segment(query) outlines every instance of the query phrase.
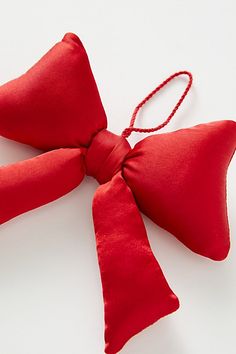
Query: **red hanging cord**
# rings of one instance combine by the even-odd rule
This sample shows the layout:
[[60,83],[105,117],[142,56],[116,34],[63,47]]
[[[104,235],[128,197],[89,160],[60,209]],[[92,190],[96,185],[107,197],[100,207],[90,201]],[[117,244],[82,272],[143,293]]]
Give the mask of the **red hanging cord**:
[[[143,132],[145,133],[154,132],[161,129],[168,124],[180,106],[187,94],[190,89],[192,84],[193,78],[191,73],[187,71],[179,71],[169,77],[165,80],[148,95],[138,104],[133,113],[130,123],[129,127],[125,129],[122,133],[123,138],[128,138],[133,131],[138,132]],[[177,103],[168,117],[164,122],[157,126],[153,128],[135,128],[134,125],[137,115],[139,111],[144,105],[146,103],[159,91],[171,81],[175,78],[182,75],[187,75],[189,79],[188,85]]]

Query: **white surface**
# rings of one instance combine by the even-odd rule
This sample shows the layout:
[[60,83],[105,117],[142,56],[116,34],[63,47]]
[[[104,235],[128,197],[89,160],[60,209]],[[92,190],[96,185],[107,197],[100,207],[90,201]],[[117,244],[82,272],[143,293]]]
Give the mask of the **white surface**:
[[[134,106],[151,90],[171,73],[181,69],[192,70],[194,77],[194,86],[183,106],[165,131],[169,131],[207,121],[225,119],[235,119],[235,84],[236,80],[235,35],[235,1],[184,0],[174,1],[147,0],[143,1],[103,1],[24,1],[6,1],[1,3],[0,20],[0,79],[2,83],[24,72],[67,31],[73,31],[80,36],[87,50],[109,120],[109,128],[118,134],[127,126]],[[79,188],[57,201],[21,216],[1,226],[0,241],[0,354],[103,354],[103,308],[100,278],[98,269],[91,213],[92,197],[98,184],[91,178],[86,178]],[[228,207],[232,241],[232,247],[228,259],[221,263],[215,263],[192,253],[175,239],[145,218],[145,222],[152,247],[171,286],[181,301],[180,310],[153,325],[131,340],[123,350],[121,354],[210,354],[235,354],[236,303],[236,190],[235,186],[236,162],[235,157],[228,172]],[[146,108],[137,123],[141,126],[154,126],[165,118],[184,86],[184,80],[178,80]],[[0,143],[0,163],[4,164],[34,156],[37,150],[1,138]],[[133,143],[144,135],[134,134]]]

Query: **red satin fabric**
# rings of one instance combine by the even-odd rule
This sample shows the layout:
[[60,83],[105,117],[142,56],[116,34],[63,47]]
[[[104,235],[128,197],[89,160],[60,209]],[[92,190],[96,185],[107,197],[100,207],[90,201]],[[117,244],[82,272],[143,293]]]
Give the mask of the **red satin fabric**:
[[121,136],[112,133],[106,130],[102,130],[95,136],[89,148],[86,152],[85,165],[86,163],[86,171],[87,175],[93,176],[101,184],[110,181],[115,174],[120,170],[121,170],[125,156],[127,155],[131,148],[127,140]]
[[128,339],[149,325],[166,315],[176,310],[179,306],[178,300],[169,287],[157,262],[150,248],[144,224],[131,191],[119,172],[108,182],[100,186],[95,193],[93,204],[93,214],[96,237],[98,257],[102,280],[105,309],[105,327],[106,354],[115,354],[121,349]]
[[79,38],[73,34],[69,33],[64,36],[61,42],[58,43],[29,70],[22,76],[5,84],[0,87],[0,135],[24,143],[28,144],[43,150],[50,150],[55,148],[70,147],[87,146],[90,142],[93,135],[100,130],[106,128],[107,124],[106,117],[89,63],[86,52]]
[[119,351],[128,339],[160,318],[178,309],[178,300],[169,287],[161,270],[151,251],[142,219],[138,207],[156,223],[170,232],[193,251],[216,260],[225,258],[229,249],[229,231],[226,206],[226,178],[227,168],[236,147],[236,123],[232,121],[222,121],[205,124],[171,133],[151,136],[141,141],[132,149],[125,138],[114,134],[106,130],[107,122],[85,50],[78,37],[73,34],[67,34],[60,43],[56,44],[35,66],[22,76],[0,87],[0,134],[8,138],[32,145],[43,150],[51,150],[35,158],[0,168],[0,224],[20,214],[49,202],[63,195],[79,185],[85,174],[93,176],[101,185],[95,193],[93,205],[93,213],[99,264],[101,271],[105,309],[105,337],[107,354],[114,354]]
[[60,148],[62,149],[53,150],[30,159],[6,166],[0,167],[0,224],[5,222],[18,215],[48,203],[64,195],[72,190],[81,183],[85,173],[85,169],[83,163],[83,157],[80,149],[76,149]]
[[236,147],[236,123],[232,121],[218,121],[189,128],[170,133],[151,136],[144,139],[137,144],[127,157],[124,166],[124,177],[133,192],[141,210],[157,224],[171,233],[193,251],[207,257],[217,260],[223,260],[227,255],[230,247],[229,232],[226,203],[226,177],[227,169]]

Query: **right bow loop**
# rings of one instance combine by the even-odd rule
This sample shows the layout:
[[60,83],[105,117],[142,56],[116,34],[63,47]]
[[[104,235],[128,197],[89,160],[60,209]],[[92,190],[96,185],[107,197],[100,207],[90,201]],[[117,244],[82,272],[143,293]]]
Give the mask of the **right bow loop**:
[[123,171],[124,177],[134,194],[140,209],[157,224],[174,235],[183,243],[193,251],[207,257],[217,260],[222,260],[227,256],[230,245],[226,201],[226,177],[227,169],[236,148],[236,123],[232,121],[217,121],[169,133],[150,136],[137,143],[126,159]]

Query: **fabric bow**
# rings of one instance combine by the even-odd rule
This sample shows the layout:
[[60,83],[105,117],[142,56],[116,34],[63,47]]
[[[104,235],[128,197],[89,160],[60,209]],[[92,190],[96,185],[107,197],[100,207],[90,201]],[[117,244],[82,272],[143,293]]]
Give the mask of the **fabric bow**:
[[[169,133],[150,136],[140,141],[132,149],[125,138],[133,131],[145,131],[150,132],[160,129],[172,118],[191,86],[192,78],[190,72],[175,73],[156,89],[136,108],[129,127],[119,136],[107,130],[107,120],[85,50],[79,38],[70,32],[22,76],[0,87],[0,134],[5,137],[40,149],[45,152],[36,157],[0,168],[0,224],[18,215],[50,202],[64,195],[80,184],[85,174],[95,177],[100,184],[93,199],[93,214],[105,309],[105,353],[116,354],[132,336],[164,316],[179,308],[179,301],[170,288],[150,247],[140,210],[154,222],[171,233],[192,251],[215,260],[221,260],[226,257],[230,246],[226,204],[226,175],[228,166],[236,147],[236,122],[227,120],[213,122]],[[134,123],[137,112],[148,99],[172,79],[182,74],[188,75],[189,83],[183,95],[166,121],[154,129],[135,128]]]

